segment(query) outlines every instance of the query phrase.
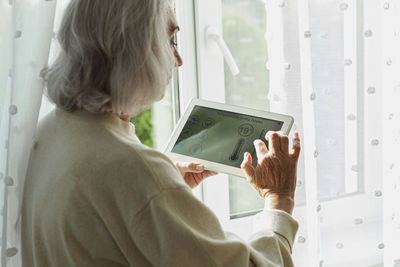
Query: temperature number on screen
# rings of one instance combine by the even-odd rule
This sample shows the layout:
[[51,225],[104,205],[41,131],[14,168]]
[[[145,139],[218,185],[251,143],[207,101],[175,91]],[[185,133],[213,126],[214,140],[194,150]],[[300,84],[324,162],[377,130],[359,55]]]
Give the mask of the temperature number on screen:
[[245,123],[247,124],[242,124],[238,129],[238,133],[242,136],[250,136],[254,131],[254,127],[250,124],[249,124]]

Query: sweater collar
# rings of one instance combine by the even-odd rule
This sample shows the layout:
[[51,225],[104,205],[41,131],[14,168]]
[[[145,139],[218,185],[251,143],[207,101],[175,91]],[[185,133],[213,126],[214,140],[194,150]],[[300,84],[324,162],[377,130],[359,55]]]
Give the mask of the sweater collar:
[[130,134],[135,134],[135,129],[134,125],[130,122],[124,121],[118,117],[118,115],[111,112],[105,113],[101,113],[97,114],[84,110],[77,110],[72,112],[68,112],[63,110],[59,108],[56,108],[56,114],[64,116],[89,122],[95,123],[99,123],[118,131],[122,131],[123,133]]

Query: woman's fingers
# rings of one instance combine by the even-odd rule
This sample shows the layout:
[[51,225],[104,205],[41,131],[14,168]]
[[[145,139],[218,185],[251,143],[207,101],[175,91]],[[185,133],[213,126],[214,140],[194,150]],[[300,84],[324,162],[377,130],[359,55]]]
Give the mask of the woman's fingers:
[[261,140],[258,139],[254,141],[254,144],[258,161],[259,165],[260,164],[262,160],[266,155],[269,151],[265,143]]
[[300,141],[299,133],[297,132],[295,132],[295,134],[293,138],[293,145],[292,150],[290,154],[290,156],[296,159],[299,157],[301,148]]
[[270,141],[269,142],[269,149],[272,154],[276,154],[277,152],[281,150],[280,145],[280,135],[276,132],[269,131],[266,135],[266,140]]
[[288,155],[289,151],[289,140],[287,136],[282,133],[284,132],[279,132],[280,136],[280,150],[286,155]]
[[250,154],[251,153],[246,152],[244,155],[244,157],[243,161],[241,165],[241,169],[244,171],[246,176],[250,183],[254,179],[255,171],[255,170],[252,164],[252,158]]

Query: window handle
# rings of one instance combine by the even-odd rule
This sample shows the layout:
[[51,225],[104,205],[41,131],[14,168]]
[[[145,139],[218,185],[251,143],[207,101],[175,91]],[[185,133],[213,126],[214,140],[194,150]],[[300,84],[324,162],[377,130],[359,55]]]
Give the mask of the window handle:
[[210,26],[206,28],[206,37],[208,42],[215,42],[218,46],[220,49],[227,64],[231,71],[233,76],[238,75],[240,71],[237,65],[233,56],[225,42],[221,36],[214,27]]

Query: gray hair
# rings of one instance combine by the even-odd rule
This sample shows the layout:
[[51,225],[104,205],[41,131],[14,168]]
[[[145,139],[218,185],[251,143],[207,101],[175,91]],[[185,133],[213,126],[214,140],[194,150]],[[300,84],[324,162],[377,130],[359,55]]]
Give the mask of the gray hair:
[[65,12],[58,37],[62,49],[55,63],[49,68],[43,70],[42,74],[47,90],[48,97],[59,107],[67,111],[82,109],[94,113],[113,112],[119,114],[134,114],[142,108],[162,98],[175,63],[173,51],[169,40],[168,23],[172,14],[171,1],[167,0],[72,0]]

